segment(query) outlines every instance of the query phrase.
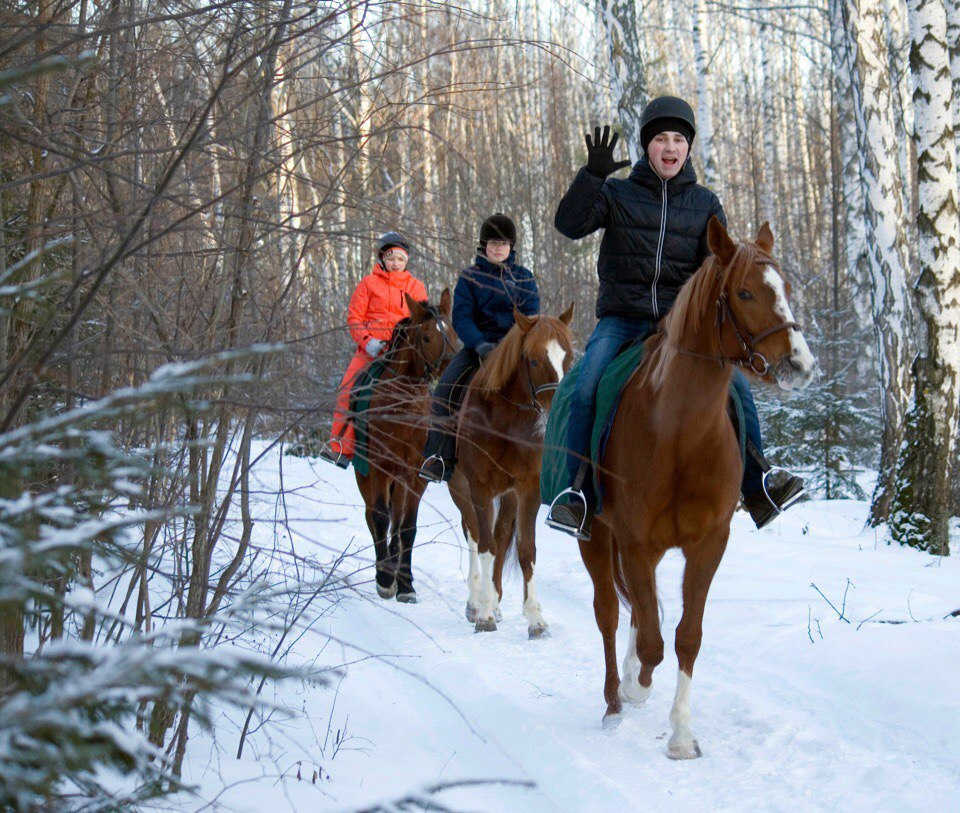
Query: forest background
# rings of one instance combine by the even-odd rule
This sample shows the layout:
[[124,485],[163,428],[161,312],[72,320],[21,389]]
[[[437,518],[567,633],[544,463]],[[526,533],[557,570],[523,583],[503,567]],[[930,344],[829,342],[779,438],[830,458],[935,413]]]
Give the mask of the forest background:
[[[803,471],[820,497],[860,497],[858,473],[877,470],[870,520],[896,542],[948,556],[950,518],[960,513],[960,488],[953,483],[960,379],[960,239],[957,151],[960,115],[960,5],[957,0],[851,0],[758,4],[709,0],[448,3],[141,0],[0,2],[0,516],[4,533],[0,557],[0,689],[6,710],[46,695],[60,734],[31,733],[38,752],[5,778],[17,799],[74,786],[102,788],[87,769],[102,760],[138,770],[151,793],[176,783],[198,697],[214,690],[247,703],[247,679],[276,673],[269,659],[216,648],[262,612],[283,639],[326,594],[327,581],[306,585],[304,557],[250,547],[249,475],[254,438],[310,447],[327,429],[336,385],[351,351],[344,316],[352,287],[372,268],[376,235],[396,228],[413,243],[411,266],[435,299],[472,260],[480,221],[497,210],[518,221],[520,261],[534,270],[548,314],[576,301],[575,331],[581,348],[594,323],[598,237],[570,242],[552,228],[555,207],[585,156],[583,133],[597,124],[614,123],[631,158],[639,158],[638,117],[647,99],[669,92],[691,100],[699,120],[692,158],[701,181],[720,194],[734,234],[750,238],[769,220],[797,314],[822,370],[816,387],[790,399],[759,389],[771,458]],[[77,746],[76,768],[33,769],[50,739]],[[56,695],[57,681],[103,686],[105,669],[117,697]],[[116,734],[92,748],[88,717],[141,734],[134,744]],[[145,649],[140,669],[109,673],[115,652]],[[0,744],[30,728],[0,711]],[[261,575],[284,572],[263,592]]]

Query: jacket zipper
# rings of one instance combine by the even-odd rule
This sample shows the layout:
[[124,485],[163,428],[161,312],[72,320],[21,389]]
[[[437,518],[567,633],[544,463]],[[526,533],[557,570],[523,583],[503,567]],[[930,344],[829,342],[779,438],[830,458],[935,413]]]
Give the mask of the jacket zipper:
[[667,207],[666,181],[661,179],[662,189],[662,201],[661,224],[656,257],[655,272],[652,288],[652,304],[655,321],[659,321],[659,311],[657,301],[657,284],[660,276],[663,246],[665,235],[665,230]]

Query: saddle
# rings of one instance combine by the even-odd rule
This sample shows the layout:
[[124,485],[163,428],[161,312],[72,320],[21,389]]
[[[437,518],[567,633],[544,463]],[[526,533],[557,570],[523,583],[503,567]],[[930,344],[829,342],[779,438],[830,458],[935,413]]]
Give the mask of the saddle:
[[[595,396],[596,416],[591,439],[590,458],[594,465],[592,475],[598,515],[602,509],[602,490],[599,480],[597,463],[602,460],[623,392],[641,365],[644,353],[643,340],[626,343],[604,373]],[[579,360],[562,379],[553,399],[545,435],[543,459],[540,479],[541,501],[548,506],[569,484],[567,465],[567,430],[571,401],[579,370]],[[728,411],[739,441],[741,460],[745,464],[747,448],[742,404],[731,381]]]

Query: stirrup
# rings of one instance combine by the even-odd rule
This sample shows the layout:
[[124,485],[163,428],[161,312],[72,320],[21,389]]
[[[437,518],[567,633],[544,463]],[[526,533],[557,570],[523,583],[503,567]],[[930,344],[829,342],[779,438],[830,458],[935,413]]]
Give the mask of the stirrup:
[[[564,532],[573,535],[578,539],[582,541],[589,541],[591,537],[589,533],[585,528],[590,517],[590,510],[585,497],[582,491],[572,487],[568,487],[558,494],[551,504],[546,519],[546,524],[550,527]],[[574,530],[571,526],[561,523],[554,519],[553,515],[553,511],[559,500],[568,495],[578,498],[583,506],[584,510],[583,517],[578,527]]]
[[[431,483],[445,482],[446,478],[447,468],[446,463],[442,457],[438,454],[432,454],[424,460],[418,472],[419,477]],[[424,470],[429,463],[435,459],[440,461],[441,467],[441,475],[438,479],[428,475]]]
[[[347,469],[352,459],[343,453],[342,447],[342,443],[339,438],[331,438],[323,444],[318,455],[323,459],[332,463],[342,469]],[[332,450],[332,444],[335,440],[338,444],[338,449],[336,453]]]
[[776,466],[771,466],[763,472],[761,483],[764,493],[768,501],[773,507],[777,515],[782,514],[802,497],[805,495],[806,491],[805,487],[801,486],[800,490],[793,496],[784,502],[782,506],[778,506],[767,490],[766,482],[767,478],[772,472],[781,471],[792,477],[795,476],[788,470],[782,467]]

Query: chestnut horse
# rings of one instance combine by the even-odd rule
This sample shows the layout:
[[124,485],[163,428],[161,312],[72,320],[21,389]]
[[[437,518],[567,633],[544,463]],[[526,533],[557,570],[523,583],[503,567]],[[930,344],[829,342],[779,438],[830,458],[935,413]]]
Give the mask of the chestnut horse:
[[[712,254],[685,285],[658,333],[647,340],[643,365],[623,393],[602,464],[603,514],[595,520],[592,541],[580,543],[580,552],[594,585],[594,607],[605,655],[605,728],[620,722],[621,701],[641,703],[651,694],[653,669],[663,660],[664,644],[659,625],[655,569],[668,548],[679,547],[686,558],[682,584],[683,614],[676,631],[675,646],[679,668],[676,692],[670,716],[672,731],[667,755],[675,759],[695,758],[702,754],[690,725],[690,694],[694,664],[701,645],[703,614],[708,591],[724,552],[743,474],[738,442],[727,412],[728,389],[734,365],[787,390],[809,384],[816,364],[788,305],[789,288],[771,254],[774,239],[767,223],[762,226],[754,243],[733,241],[715,217],[708,224],[708,241]],[[632,606],[631,631],[622,684],[616,666],[617,590]]]
[[417,474],[429,422],[429,382],[445,368],[455,350],[456,336],[451,326],[451,298],[449,290],[444,289],[438,307],[419,302],[404,293],[410,316],[396,324],[384,356],[385,368],[382,376],[375,384],[366,416],[368,475],[356,472],[357,483],[366,506],[366,521],[374,542],[376,557],[376,584],[379,597],[410,603],[416,602],[411,562],[419,505],[426,483]]
[[539,481],[547,414],[555,388],[572,363],[572,336],[568,326],[573,316],[573,304],[559,317],[528,317],[514,310],[515,325],[484,362],[467,391],[458,421],[456,471],[448,486],[461,515],[462,527],[470,549],[469,594],[466,615],[478,631],[495,631],[502,591],[502,572],[506,556],[516,531],[518,559],[524,580],[523,612],[527,620],[529,638],[544,636],[548,627],[542,616],[534,582],[536,518],[540,502]]

